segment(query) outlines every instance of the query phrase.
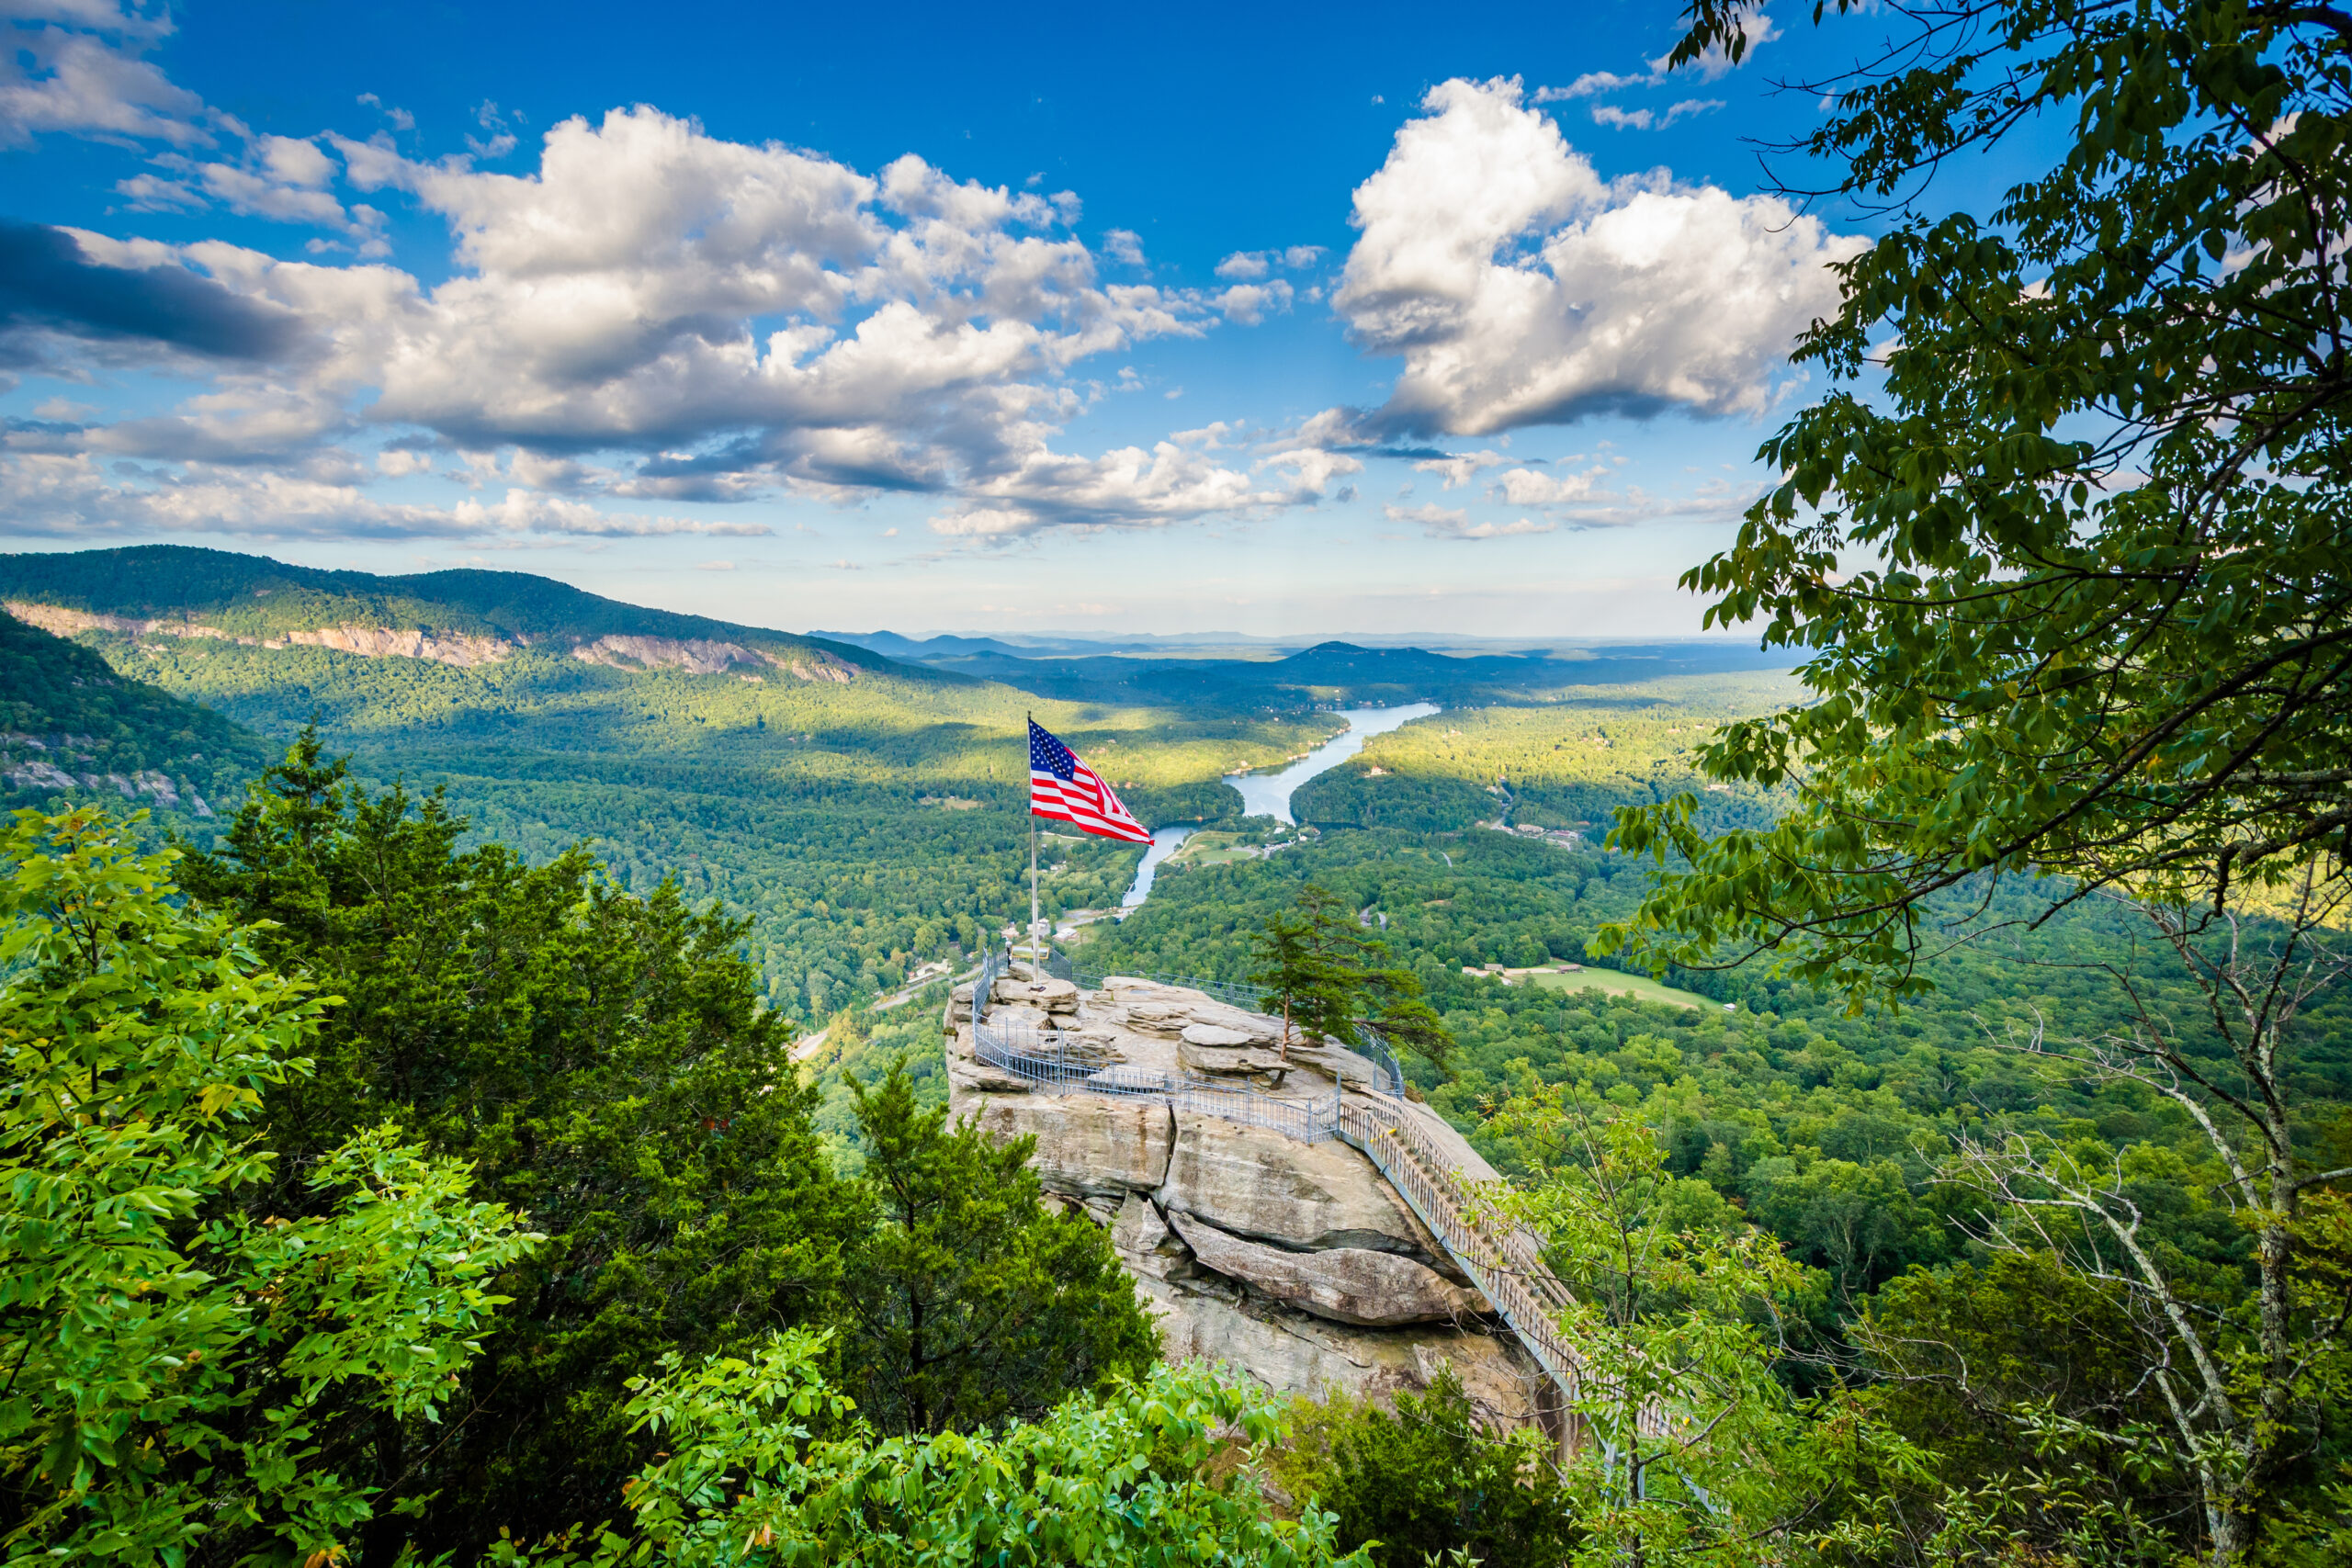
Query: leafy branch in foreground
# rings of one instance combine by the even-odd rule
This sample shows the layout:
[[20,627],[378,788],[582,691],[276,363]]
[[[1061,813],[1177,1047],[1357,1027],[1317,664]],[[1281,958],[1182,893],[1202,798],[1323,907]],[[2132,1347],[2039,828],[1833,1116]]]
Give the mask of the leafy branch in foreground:
[[686,1567],[996,1562],[1012,1567],[1081,1562],[1111,1567],[1189,1562],[1305,1568],[1340,1562],[1366,1568],[1362,1552],[1341,1557],[1333,1545],[1331,1517],[1309,1507],[1296,1523],[1271,1517],[1254,1460],[1282,1431],[1269,1396],[1223,1383],[1204,1369],[1155,1367],[1147,1380],[1065,1402],[1042,1421],[988,1433],[878,1438],[860,1423],[838,1437],[820,1436],[853,1410],[818,1374],[823,1337],[793,1330],[745,1359],[714,1359],[641,1383],[630,1411],[665,1451],[628,1485],[628,1521],[534,1545],[498,1542],[488,1561],[503,1568],[612,1568],[657,1562]]
[[2278,921],[2247,931],[2232,917],[2227,942],[2206,942],[2180,911],[2151,910],[2181,964],[2201,980],[2225,1055],[2200,1051],[2158,1010],[2141,1006],[2131,1027],[2094,1039],[2061,1042],[2037,1028],[2008,1043],[2054,1073],[2125,1084],[2179,1108],[2202,1133],[2211,1177],[2189,1189],[2226,1212],[2251,1246],[2252,1291],[2215,1300],[2149,1224],[2144,1182],[2179,1155],[2017,1133],[1960,1138],[1954,1176],[1981,1197],[1980,1240],[1996,1250],[2064,1258],[2081,1275],[2115,1286],[2132,1309],[2143,1380],[2159,1394],[2168,1421],[2144,1439],[2196,1480],[2217,1558],[2245,1551],[2277,1513],[2282,1486],[2324,1443],[2327,1417],[2352,1392],[2352,1209],[2341,1189],[2352,1167],[2314,1169],[2306,1156],[2310,1118],[2298,1092],[2292,1029],[2301,1007],[2352,969],[2339,930],[2352,890],[2310,868]]
[[339,1560],[377,1511],[366,1442],[379,1418],[435,1420],[502,1302],[490,1281],[537,1246],[503,1206],[469,1201],[469,1169],[401,1145],[390,1126],[360,1132],[303,1173],[316,1213],[289,1218],[243,1206],[268,1192],[275,1157],[254,1138],[265,1089],[302,1073],[322,1003],[256,962],[247,931],[176,908],[169,854],[139,855],[123,826],[85,810],[52,817],[20,811],[0,849],[0,1545],[8,1559],[130,1562]]
[[[2098,896],[2136,908],[2204,997],[2217,1052],[2149,1012],[2112,1038],[2032,1044],[2059,1072],[2132,1083],[2194,1121],[2250,1250],[2243,1290],[2192,1301],[2174,1262],[2143,1243],[2130,1154],[1997,1134],[1963,1146],[1996,1244],[2037,1248],[2130,1293],[2180,1462],[2196,1475],[2211,1560],[2241,1561],[2285,1515],[2296,1470],[2324,1447],[2346,1349],[2335,1184],[2352,1170],[2312,1168],[2313,1123],[2291,1051],[2297,1012],[2338,974],[2352,820],[2352,355],[2346,355],[2346,248],[2352,243],[2352,15],[2326,6],[2217,0],[1968,0],[1888,7],[1897,33],[1883,53],[1817,90],[1833,109],[1800,150],[1839,169],[1833,195],[1892,211],[1889,231],[1842,270],[1842,308],[1797,350],[1846,383],[1882,369],[1883,394],[1838,389],[1790,421],[1759,454],[1783,479],[1749,511],[1736,546],[1685,576],[1724,626],[1761,620],[1767,645],[1806,649],[1807,705],[1720,729],[1698,759],[1710,778],[1795,791],[1795,807],[1771,827],[1703,836],[1690,797],[1620,813],[1611,843],[1674,863],[1632,919],[1603,929],[1598,947],[1694,967],[1724,967],[1770,951],[1781,969],[1862,1005],[1923,994],[1924,923],[1973,931],[2010,880],[2051,911]],[[1987,220],[1922,206],[1946,160],[2010,153],[2012,134],[2037,118],[2071,128],[2061,156],[2012,187]],[[1727,0],[1694,0],[1676,62],[1741,50],[1749,12]]]
[[[1834,107],[1800,151],[1840,170],[1832,196],[1892,207],[1892,229],[1842,270],[1843,305],[1796,353],[1846,383],[1882,369],[1883,394],[1838,389],[1794,417],[1759,453],[1782,481],[1749,510],[1736,545],[1682,579],[1713,598],[1710,625],[1762,623],[1767,645],[1809,649],[1804,706],[1724,727],[1699,755],[1715,781],[1795,788],[1799,805],[1774,826],[1703,839],[1690,798],[1620,813],[1614,844],[1689,862],[1608,944],[1696,967],[1770,948],[1796,974],[1853,996],[1917,996],[1923,901],[1986,875],[2055,875],[2061,901],[2112,887],[2157,904],[2222,909],[2242,890],[2276,890],[2352,831],[2352,355],[2346,353],[2352,15],[2327,6],[2209,0],[1973,0],[1886,8],[1897,33],[1881,57],[1807,89]],[[2011,188],[1988,219],[1924,209],[1931,175],[1950,158],[2010,153],[2010,133],[2033,119],[2073,128],[2062,157]],[[1749,9],[1730,0],[1695,0],[1678,60],[1736,44]]]
[[1774,1376],[1779,1307],[1802,1291],[1804,1271],[1702,1181],[1669,1172],[1655,1132],[1643,1119],[1587,1102],[1574,1088],[1535,1090],[1506,1104],[1497,1120],[1535,1158],[1538,1173],[1522,1187],[1496,1192],[1494,1201],[1544,1239],[1545,1257],[1572,1298],[1558,1317],[1564,1338],[1579,1349],[1575,1389],[1566,1405],[1573,1451],[1559,1473],[1580,1538],[1576,1562],[1780,1563],[1798,1550],[1829,1557],[1880,1555],[1886,1522],[1851,1506],[1856,1498],[1917,1470],[1917,1456],[1842,1398],[1811,1409]]

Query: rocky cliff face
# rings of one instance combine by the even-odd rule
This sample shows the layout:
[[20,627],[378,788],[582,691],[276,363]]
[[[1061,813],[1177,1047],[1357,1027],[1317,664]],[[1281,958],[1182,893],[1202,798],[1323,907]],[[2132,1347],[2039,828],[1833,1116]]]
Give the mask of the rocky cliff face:
[[[183,618],[142,618],[95,613],[12,599],[4,607],[18,618],[63,637],[96,629],[135,637],[153,636],[217,639],[274,649],[292,646],[318,646],[368,658],[403,657],[468,668],[501,662],[517,649],[533,646],[534,638],[517,634],[480,634],[355,625],[290,631],[268,637],[234,635],[220,627]],[[722,673],[737,667],[778,671],[799,681],[847,684],[857,679],[855,668],[822,649],[799,649],[778,653],[723,640],[614,635],[593,639],[571,638],[571,654],[582,661],[627,670],[676,669],[697,674]]]
[[[1049,1193],[1105,1226],[1145,1304],[1159,1318],[1166,1355],[1228,1362],[1275,1391],[1323,1396],[1331,1387],[1374,1399],[1423,1388],[1448,1364],[1494,1426],[1539,1422],[1549,1385],[1407,1204],[1363,1155],[1336,1139],[1309,1144],[1273,1129],[1189,1109],[1164,1097],[1115,1098],[1081,1091],[1051,1093],[975,1059],[969,985],[956,990],[944,1017],[952,1108],[1002,1138],[1035,1135],[1034,1164]],[[1232,1007],[1197,991],[1114,976],[1097,992],[1020,974],[999,980],[989,1021],[999,1028],[1059,1029],[1102,1063],[1146,1074],[1183,1075],[1299,1100],[1363,1092],[1370,1066],[1335,1044],[1294,1045],[1285,1062],[1279,1052],[1280,1021]],[[1495,1173],[1434,1113],[1410,1108],[1474,1180]]]

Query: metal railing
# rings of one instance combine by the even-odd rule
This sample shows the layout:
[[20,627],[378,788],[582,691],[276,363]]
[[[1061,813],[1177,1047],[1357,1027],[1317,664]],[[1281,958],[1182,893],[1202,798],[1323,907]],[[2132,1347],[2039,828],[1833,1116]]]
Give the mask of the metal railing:
[[1009,955],[1000,955],[994,948],[983,950],[980,968],[974,981],[971,1004],[972,1017],[976,1028],[985,1018],[988,1008],[992,1004],[992,991],[996,980],[1006,972],[1005,965],[1009,961]]
[[[1566,1293],[1525,1243],[1486,1214],[1425,1133],[1408,1119],[1367,1105],[1341,1107],[1339,1137],[1367,1156],[1572,1402],[1581,1392],[1581,1361],[1558,1334],[1543,1296]],[[1539,1277],[1551,1288],[1531,1287],[1531,1276]]]
[[1101,1051],[1066,1032],[975,1021],[974,1054],[978,1062],[1018,1077],[1048,1093],[1083,1092],[1118,1098],[1161,1098],[1176,1109],[1274,1130],[1303,1143],[1317,1144],[1336,1137],[1341,1095],[1336,1089],[1328,1096],[1284,1096],[1196,1075],[1159,1073],[1120,1066]]
[[[1338,1136],[1367,1156],[1436,1237],[1572,1404],[1580,1398],[1587,1377],[1585,1362],[1556,1327],[1560,1314],[1574,1299],[1541,1258],[1538,1245],[1524,1230],[1510,1224],[1462,1179],[1453,1162],[1408,1114],[1373,1100],[1340,1107]],[[1656,1438],[1670,1435],[1674,1418],[1664,1405],[1652,1402],[1637,1410],[1634,1422],[1641,1437]],[[1582,1441],[1581,1433],[1569,1433],[1571,1445]]]
[[1374,1089],[1399,1101],[1406,1099],[1406,1082],[1399,1062],[1382,1033],[1373,1026],[1361,1024],[1357,1028],[1362,1039],[1353,1051],[1374,1067]]
[[[1045,963],[1046,972],[1086,990],[1100,989],[1105,980],[1115,976],[1148,981],[1152,984],[1195,990],[1250,1011],[1262,1012],[1266,990],[1245,983],[1207,980],[1193,976],[1170,976],[1130,970],[1108,970],[1080,964],[1063,953],[1054,952]],[[1370,1088],[1398,1100],[1406,1098],[1406,1081],[1398,1059],[1379,1030],[1366,1022],[1356,1024],[1362,1043],[1350,1048],[1374,1068]]]

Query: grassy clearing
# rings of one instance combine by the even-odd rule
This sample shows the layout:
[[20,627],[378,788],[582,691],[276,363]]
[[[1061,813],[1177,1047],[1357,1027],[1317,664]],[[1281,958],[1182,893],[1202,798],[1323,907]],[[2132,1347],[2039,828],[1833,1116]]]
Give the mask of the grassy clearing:
[[1223,864],[1255,857],[1256,841],[1248,836],[1232,832],[1201,831],[1191,836],[1168,861],[1166,864]]
[[1516,983],[1531,982],[1540,988],[1567,991],[1596,989],[1610,994],[1702,1010],[1718,1005],[1699,995],[1663,984],[1648,976],[1589,967],[1576,973],[1563,974],[1549,971],[1516,972],[1511,976]]

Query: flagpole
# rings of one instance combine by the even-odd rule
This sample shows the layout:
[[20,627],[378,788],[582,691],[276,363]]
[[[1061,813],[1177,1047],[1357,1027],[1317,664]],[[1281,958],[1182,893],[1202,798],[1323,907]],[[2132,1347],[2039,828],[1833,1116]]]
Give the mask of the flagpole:
[[[1030,869],[1032,916],[1028,932],[1033,966],[1038,962],[1035,939],[1040,919],[1036,852],[1036,837],[1035,818],[1033,810],[1030,818]],[[1034,714],[1027,716],[1030,723],[1034,724]]]

